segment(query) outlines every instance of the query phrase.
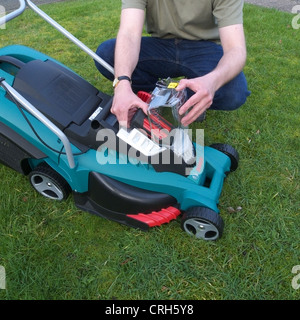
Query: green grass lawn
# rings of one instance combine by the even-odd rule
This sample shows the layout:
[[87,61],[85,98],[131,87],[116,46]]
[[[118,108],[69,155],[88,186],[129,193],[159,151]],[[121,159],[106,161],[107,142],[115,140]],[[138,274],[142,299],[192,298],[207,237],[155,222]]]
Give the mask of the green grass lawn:
[[[300,31],[291,28],[292,14],[245,4],[245,27],[248,49],[248,60],[245,71],[252,94],[242,108],[231,113],[208,111],[206,122],[192,126],[205,129],[205,144],[219,142],[228,143],[236,147],[240,154],[240,167],[226,179],[219,206],[225,225],[223,237],[215,243],[192,239],[180,229],[180,219],[145,233],[77,210],[71,196],[66,202],[58,203],[43,198],[31,188],[26,178],[0,164],[0,266],[4,266],[6,271],[6,290],[0,290],[0,299],[196,299],[284,299],[299,300],[300,292],[292,287],[292,267],[300,264],[300,188],[299,169],[300,141],[299,67],[300,49]],[[0,30],[0,45],[4,46],[15,43],[30,46],[55,58],[74,70],[105,93],[112,94],[111,83],[98,73],[92,60],[28,9],[21,17],[7,24],[6,30]],[[75,0],[43,6],[44,10],[93,50],[104,40],[115,36],[118,28],[120,1]]]

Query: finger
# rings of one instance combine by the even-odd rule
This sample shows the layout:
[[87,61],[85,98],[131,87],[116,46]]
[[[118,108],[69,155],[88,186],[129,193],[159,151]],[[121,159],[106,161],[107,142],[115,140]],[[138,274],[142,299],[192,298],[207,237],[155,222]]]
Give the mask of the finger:
[[148,104],[147,104],[142,101],[139,103],[138,103],[137,107],[143,110],[143,112],[147,115],[149,105],[148,107]]
[[127,119],[125,120],[118,120],[119,124],[119,126],[125,128],[129,128],[129,125]]
[[179,111],[179,115],[183,115],[184,114],[192,107],[200,101],[198,99],[195,93],[190,99],[189,99],[180,107]]
[[186,116],[182,118],[181,122],[183,126],[187,126],[191,124],[191,123],[197,119],[197,118],[196,114],[192,113],[191,114],[191,110]]
[[184,79],[180,80],[180,81],[176,88],[176,91],[181,91],[185,89],[187,86],[188,88],[188,84],[189,80],[185,79]]
[[128,117],[130,117],[134,115],[137,111],[139,108],[138,107],[134,107],[134,108],[129,109],[128,113]]
[[117,116],[119,123],[121,126],[129,128],[130,126],[131,120],[134,115],[138,109],[142,109],[145,114],[147,114],[148,105],[142,102],[142,103],[137,102],[136,104],[131,106],[127,111],[128,112],[120,112]]
[[123,127],[128,128],[128,110],[127,110],[124,112],[125,111],[121,112],[122,111],[115,113],[115,114],[119,123],[120,126]]
[[189,125],[190,124],[196,120],[209,106],[208,104],[204,105],[204,106],[199,103],[193,107],[188,113],[188,114],[184,116],[181,120],[181,123],[185,126]]

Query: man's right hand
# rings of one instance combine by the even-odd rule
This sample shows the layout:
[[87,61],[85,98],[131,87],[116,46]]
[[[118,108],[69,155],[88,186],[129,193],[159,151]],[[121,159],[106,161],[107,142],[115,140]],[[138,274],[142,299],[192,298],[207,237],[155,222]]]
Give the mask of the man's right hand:
[[131,88],[130,82],[126,81],[120,81],[115,90],[115,92],[111,112],[116,115],[120,126],[122,127],[129,128],[131,119],[138,108],[140,108],[147,114],[148,105],[144,102],[135,94],[133,92]]

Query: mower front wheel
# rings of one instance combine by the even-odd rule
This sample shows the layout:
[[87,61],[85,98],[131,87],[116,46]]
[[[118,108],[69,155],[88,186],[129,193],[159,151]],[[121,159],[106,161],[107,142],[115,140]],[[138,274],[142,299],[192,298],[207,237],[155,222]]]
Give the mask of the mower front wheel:
[[210,145],[210,147],[215,149],[223,153],[229,157],[231,161],[230,172],[231,172],[235,171],[238,167],[239,159],[239,155],[237,150],[233,147],[231,145],[219,143],[214,144]]
[[30,182],[34,189],[38,192],[45,197],[53,200],[57,200],[61,201],[67,199],[70,192],[70,188],[68,184],[63,177],[62,177],[54,170],[49,166],[45,164],[39,164],[34,170],[30,172],[29,177]]
[[223,220],[218,213],[208,208],[204,207],[194,207],[189,209],[184,213],[182,217],[181,224],[182,229],[190,235],[194,236],[199,239],[214,241],[221,237],[224,229],[224,224]]

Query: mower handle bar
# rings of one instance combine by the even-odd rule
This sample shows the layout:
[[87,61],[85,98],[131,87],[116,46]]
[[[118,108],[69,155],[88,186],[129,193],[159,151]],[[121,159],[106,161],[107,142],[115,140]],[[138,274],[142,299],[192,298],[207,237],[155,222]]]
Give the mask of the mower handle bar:
[[35,12],[42,18],[60,32],[82,50],[90,56],[107,70],[114,76],[114,70],[112,66],[111,66],[94,52],[90,49],[74,36],[60,25],[54,20],[45,13],[29,0],[18,0],[20,5],[18,9],[8,14],[0,19],[0,26],[6,22],[13,19],[23,13],[26,7],[26,4]]
[[19,8],[13,11],[2,17],[0,17],[0,26],[11,20],[15,18],[23,13],[26,7],[26,3],[25,0],[18,0],[19,2]]

